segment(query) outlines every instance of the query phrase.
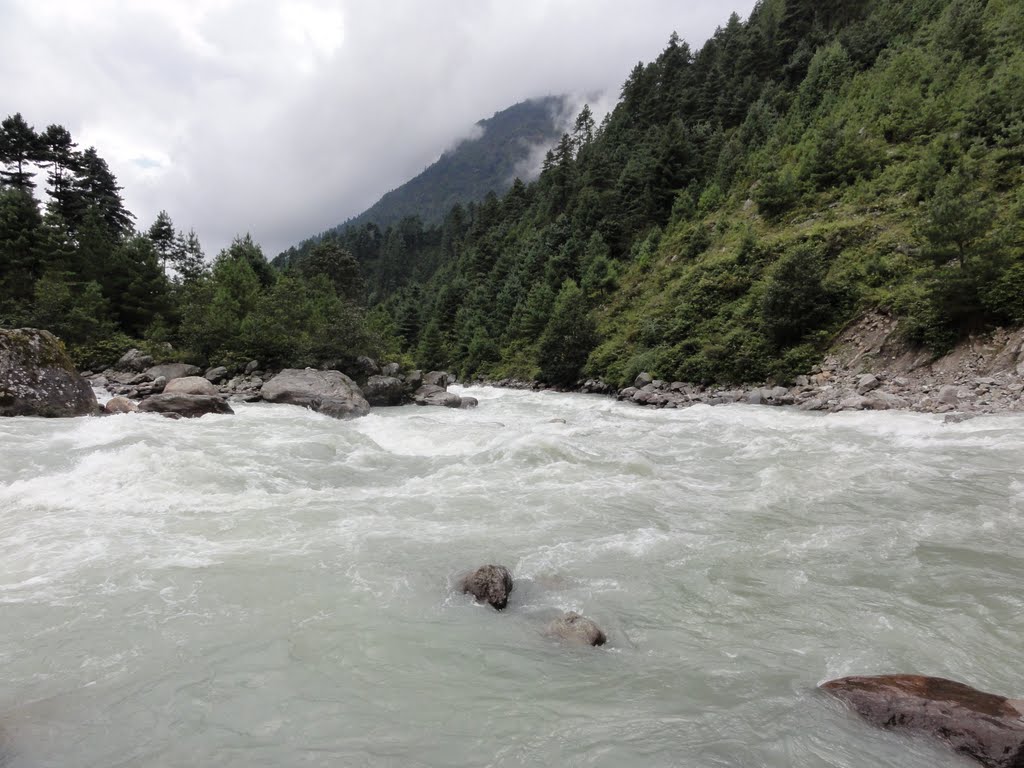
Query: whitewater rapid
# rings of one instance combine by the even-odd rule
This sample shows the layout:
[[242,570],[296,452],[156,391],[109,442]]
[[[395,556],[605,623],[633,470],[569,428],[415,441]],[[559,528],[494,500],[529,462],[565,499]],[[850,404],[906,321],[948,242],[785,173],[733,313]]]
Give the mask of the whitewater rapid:
[[[1024,471],[1024,416],[983,417],[957,424],[913,413],[813,414],[743,405],[656,412],[597,397],[473,388],[475,410],[401,407],[345,423],[288,405],[238,404],[235,415],[176,421],[140,414],[68,420],[0,419],[0,756],[4,768],[146,766],[834,766],[956,766],[959,759],[930,744],[871,729],[815,690],[820,681],[851,673],[913,672],[950,677],[1005,695],[1024,695],[1018,652],[1024,624]],[[474,605],[450,589],[461,570],[488,562],[507,564],[518,580],[506,612]],[[565,609],[595,618],[610,637],[604,649],[569,649],[543,636],[544,623]]]

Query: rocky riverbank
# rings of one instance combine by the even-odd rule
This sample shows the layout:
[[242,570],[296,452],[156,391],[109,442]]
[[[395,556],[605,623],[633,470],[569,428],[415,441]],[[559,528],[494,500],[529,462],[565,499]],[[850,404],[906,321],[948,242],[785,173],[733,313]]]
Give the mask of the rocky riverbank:
[[[651,408],[684,408],[696,405],[744,404],[795,407],[805,411],[898,410],[945,414],[953,418],[982,414],[1024,411],[1024,328],[1013,331],[1002,329],[966,340],[945,356],[936,358],[905,343],[898,334],[896,318],[880,312],[870,313],[845,329],[821,364],[797,379],[792,386],[779,386],[772,382],[736,387],[706,386],[685,382],[659,380],[649,373],[640,373],[631,386],[618,390],[595,378],[580,383],[574,390],[584,393],[607,394],[624,401]],[[523,380],[507,379],[482,383],[518,389],[543,389],[544,385]]]

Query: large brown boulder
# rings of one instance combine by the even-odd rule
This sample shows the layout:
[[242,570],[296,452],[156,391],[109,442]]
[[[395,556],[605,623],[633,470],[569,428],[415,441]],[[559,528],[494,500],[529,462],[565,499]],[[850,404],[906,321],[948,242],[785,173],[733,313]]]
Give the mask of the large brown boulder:
[[217,388],[206,378],[199,376],[188,376],[169,380],[162,391],[167,394],[207,395],[216,396],[220,394]]
[[0,329],[0,416],[73,417],[98,413],[97,399],[89,383],[79,375],[60,340],[48,331],[24,328],[15,330]]
[[546,630],[547,634],[574,645],[587,646],[599,646],[604,645],[607,639],[605,634],[595,622],[575,612],[569,612],[550,623]]
[[847,677],[823,683],[820,688],[846,703],[868,722],[882,728],[903,730],[934,737],[955,751],[991,768],[1024,768],[1024,702],[980,691],[965,684],[946,679],[914,675],[882,675],[865,677]]
[[209,413],[220,414],[233,414],[234,412],[223,397],[207,395],[195,395],[175,393],[165,393],[152,396],[142,401],[137,409],[141,412],[159,413],[166,416],[192,418],[197,418]]
[[504,566],[489,564],[481,567],[459,580],[459,587],[463,593],[472,594],[478,602],[487,603],[496,609],[501,610],[506,607],[509,595],[513,589],[513,579],[508,569]]
[[261,387],[261,394],[264,401],[302,406],[335,418],[344,419],[367,415],[370,407],[358,385],[349,377],[337,370],[322,371],[308,368],[304,369],[285,369]]

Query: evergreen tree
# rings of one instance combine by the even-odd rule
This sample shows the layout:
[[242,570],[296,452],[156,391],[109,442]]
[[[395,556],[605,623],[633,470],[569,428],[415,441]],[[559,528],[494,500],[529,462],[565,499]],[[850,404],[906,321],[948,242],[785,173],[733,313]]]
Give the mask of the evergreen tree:
[[78,221],[81,207],[79,198],[74,187],[74,179],[78,166],[79,156],[76,150],[76,145],[67,129],[59,125],[52,124],[47,127],[40,137],[42,147],[41,158],[48,167],[47,180],[47,191],[51,198],[50,205],[53,211],[61,216],[66,225],[73,230]]
[[79,158],[77,166],[78,175],[74,183],[74,189],[80,208],[92,208],[98,211],[112,237],[119,241],[133,231],[134,216],[125,208],[121,194],[122,189],[106,163],[97,153],[95,147],[89,147]]
[[597,341],[595,326],[587,311],[583,295],[575,282],[568,279],[562,286],[556,299],[550,319],[539,340],[538,359],[542,379],[555,385],[566,386],[572,385],[578,378],[581,370]]
[[160,259],[161,268],[166,270],[169,261],[173,262],[176,245],[176,233],[170,216],[165,210],[161,210],[156,219],[149,229],[147,235],[154,247]]
[[30,195],[35,186],[31,165],[40,160],[42,145],[39,137],[32,126],[28,125],[19,112],[4,119],[0,125],[0,164],[4,165],[6,170],[0,170],[0,187],[5,185]]

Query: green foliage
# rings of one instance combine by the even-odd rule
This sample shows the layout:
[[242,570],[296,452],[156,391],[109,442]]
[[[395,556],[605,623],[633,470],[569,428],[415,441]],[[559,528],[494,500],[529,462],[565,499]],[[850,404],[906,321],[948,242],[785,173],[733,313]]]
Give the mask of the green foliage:
[[569,386],[575,382],[597,340],[595,326],[587,311],[583,295],[575,281],[567,280],[562,286],[556,298],[550,320],[541,335],[538,346],[538,358],[541,378],[551,384]]

